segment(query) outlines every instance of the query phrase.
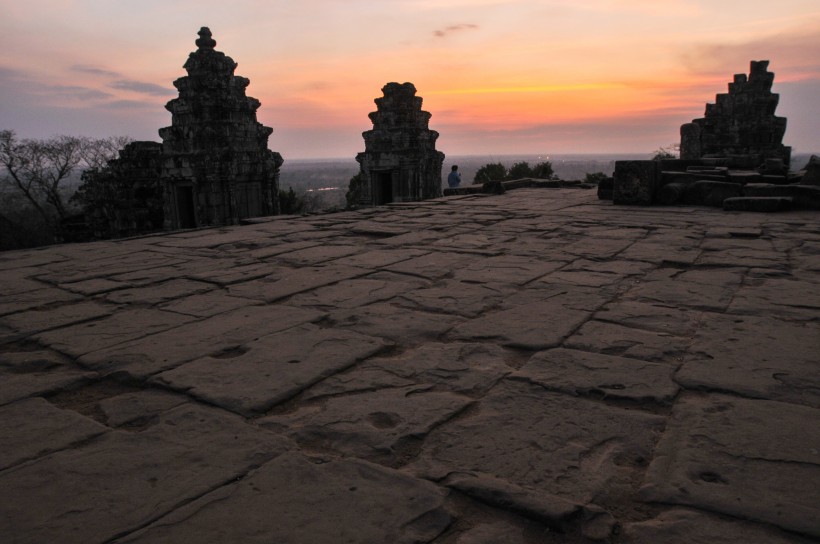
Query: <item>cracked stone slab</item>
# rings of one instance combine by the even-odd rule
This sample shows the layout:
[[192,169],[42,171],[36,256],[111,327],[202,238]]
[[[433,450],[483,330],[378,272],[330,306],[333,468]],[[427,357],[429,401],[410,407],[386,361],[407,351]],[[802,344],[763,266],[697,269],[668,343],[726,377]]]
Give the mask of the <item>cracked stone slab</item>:
[[[399,472],[358,460],[338,460],[325,462],[295,453],[286,453],[257,470],[241,481],[208,494],[139,532],[124,539],[123,543],[171,543],[187,541],[214,541],[255,543],[272,542],[308,543],[341,542],[352,544],[372,544],[378,542],[401,544],[418,544],[431,541],[444,531],[451,521],[443,506],[444,492],[433,484],[407,476]],[[248,512],[258,513],[249,517]]]
[[107,432],[109,429],[93,420],[72,411],[60,409],[43,399],[38,397],[23,400],[0,408],[0,442],[3,446],[0,450],[0,471],[24,461],[38,458]]
[[692,336],[698,328],[702,312],[698,310],[693,310],[682,307],[620,299],[606,305],[596,312],[595,319],[618,325],[659,333],[666,333],[676,336]]
[[690,245],[681,245],[677,243],[667,243],[659,241],[638,241],[618,254],[618,258],[636,261],[644,261],[656,264],[671,263],[687,265],[693,265],[701,254],[701,250],[697,247],[697,241],[692,241]]
[[162,413],[185,403],[191,400],[186,397],[163,391],[153,390],[146,390],[130,393],[126,393],[104,399],[99,402],[98,406],[104,415],[106,424],[112,427],[119,427],[126,424],[137,422],[145,422],[158,416]]
[[175,389],[180,390],[218,406],[248,416],[261,413],[290,398],[317,382],[347,368],[388,346],[382,339],[366,336],[350,331],[317,327],[312,325],[303,325],[242,344],[236,351],[198,359],[157,375],[154,380]]
[[452,338],[468,341],[495,340],[505,346],[535,350],[541,350],[557,346],[579,326],[588,319],[595,307],[591,307],[588,312],[568,307],[567,303],[575,297],[570,293],[560,293],[550,298],[504,310],[492,312],[457,326],[449,333]]
[[418,471],[436,479],[455,473],[481,475],[503,480],[537,495],[540,490],[574,503],[587,504],[601,494],[613,497],[632,495],[630,480],[649,457],[657,434],[664,426],[665,418],[635,410],[626,410],[549,391],[527,383],[505,380],[493,389],[467,414],[434,430],[426,439],[417,467]]
[[119,304],[141,304],[152,305],[211,290],[213,285],[202,282],[185,279],[174,279],[163,283],[115,291],[105,295],[106,300]]
[[181,406],[163,415],[157,424],[140,433],[113,430],[80,447],[60,451],[0,473],[0,532],[8,543],[41,542],[82,543],[107,541],[145,526],[188,502],[237,479],[252,469],[280,455],[291,446],[288,440],[247,424],[238,417],[188,404]]
[[323,262],[337,259],[360,253],[362,248],[356,246],[346,245],[329,245],[323,244],[317,246],[284,253],[277,255],[274,260],[294,265],[301,267],[306,266],[313,266]]
[[117,281],[106,278],[96,278],[92,279],[84,280],[68,283],[60,283],[59,287],[64,290],[83,295],[90,296],[110,292],[116,290],[130,287],[130,284]]
[[203,320],[185,324],[179,327],[118,345],[88,353],[80,358],[80,362],[106,375],[123,371],[135,377],[143,378],[177,366],[182,363],[198,358],[230,351],[257,338],[306,323],[320,320],[325,314],[316,311],[277,304],[262,306],[249,306]]
[[296,305],[328,309],[336,308],[351,309],[356,308],[377,302],[385,301],[407,292],[411,292],[429,285],[426,280],[388,272],[381,272],[364,277],[342,281],[336,284],[323,287],[291,297],[287,303]]
[[379,389],[386,387],[401,387],[411,385],[435,385],[437,390],[445,390],[470,395],[480,394],[488,389],[511,371],[506,362],[508,355],[506,351],[492,344],[472,343],[428,343],[393,357],[371,357],[348,372],[340,373],[328,378],[305,392],[305,399]]
[[441,278],[449,275],[455,270],[462,268],[479,257],[478,256],[452,252],[436,251],[385,267],[385,270],[421,277],[432,280]]
[[334,265],[340,265],[376,269],[385,267],[393,264],[411,259],[429,253],[428,251],[417,249],[377,249],[344,257],[334,260]]
[[678,364],[686,352],[690,342],[689,338],[663,332],[656,332],[632,328],[595,320],[590,320],[582,325],[563,345],[568,348],[650,361]]
[[662,404],[669,404],[678,392],[678,387],[671,377],[675,370],[668,365],[647,362],[614,356],[559,348],[537,353],[518,371],[511,375],[510,379],[525,380],[549,389],[576,395],[588,396],[592,394],[610,398],[629,399],[635,401],[650,401]]
[[39,350],[35,351],[6,352],[0,353],[0,405],[33,396],[40,395],[79,385],[97,377],[98,373],[83,370],[71,364],[63,357],[54,352]]
[[328,266],[324,267],[305,267],[284,272],[271,277],[269,282],[264,279],[230,285],[227,290],[231,295],[271,302],[293,295],[321,287],[368,274],[369,270],[362,268],[343,266]]
[[34,336],[38,341],[61,352],[77,357],[102,349],[177,327],[192,320],[191,316],[184,316],[176,313],[153,309],[135,308],[121,310],[101,319],[82,323],[40,333]]
[[92,300],[66,304],[55,307],[31,310],[5,316],[0,319],[3,323],[16,330],[27,333],[32,333],[65,326],[108,316],[112,314],[116,308],[110,305],[103,304]]
[[707,396],[688,395],[678,401],[646,475],[641,494],[642,500],[693,507],[775,525],[787,530],[819,538],[820,532],[820,434],[811,431],[820,427],[820,410],[802,406],[772,401],[756,400],[714,394]]
[[310,405],[289,414],[268,417],[258,420],[259,425],[283,432],[300,443],[315,444],[347,454],[363,457],[399,454],[396,450],[406,438],[422,438],[434,428],[471,404],[472,399],[451,393],[431,391],[423,387],[411,386],[350,394],[325,399],[319,406]]
[[232,296],[222,291],[214,291],[206,293],[192,295],[165,303],[158,307],[163,310],[174,312],[195,317],[209,317],[224,313],[232,310],[263,303],[259,301],[245,298]]
[[773,400],[780,400],[820,407],[820,377],[817,371],[820,348],[820,322],[785,321],[770,317],[743,316],[724,314],[705,314],[702,322],[684,359],[684,363],[675,376],[676,381],[686,388],[697,389],[715,389],[735,392],[742,395]]
[[724,311],[732,300],[735,293],[740,287],[743,277],[743,271],[734,269],[720,270],[716,269],[679,271],[672,269],[667,269],[647,276],[647,280],[642,282],[631,289],[624,298],[635,299],[640,299],[664,305],[674,305],[697,309],[716,311]]
[[348,328],[367,335],[385,338],[403,345],[429,340],[436,339],[454,326],[461,318],[450,315],[409,310],[386,303],[376,303],[363,307],[332,312],[330,316],[335,326],[342,328]]
[[445,280],[435,286],[423,289],[409,289],[402,293],[396,303],[420,310],[434,312],[442,312],[469,317],[477,317],[492,307],[498,305],[505,296],[511,294],[512,290],[508,285],[500,284],[484,284],[468,283],[456,280]]
[[788,319],[794,319],[815,320],[820,313],[820,291],[815,283],[790,279],[771,278],[760,280],[753,280],[740,288],[728,308],[729,313],[760,315],[771,315]]
[[476,259],[465,267],[455,269],[454,277],[460,281],[484,283],[506,283],[516,285],[522,285],[556,270],[565,264],[564,261],[546,260],[516,255],[502,255]]
[[793,534],[780,531],[770,526],[750,523],[735,519],[727,519],[701,512],[680,508],[676,508],[658,515],[655,519],[645,521],[625,524],[622,529],[620,542],[624,544],[655,544],[659,543],[670,544],[809,544],[816,541],[803,538]]
[[51,304],[81,301],[82,297],[76,294],[70,293],[60,289],[50,287],[42,288],[32,290],[28,290],[17,293],[6,293],[0,294],[0,315],[4,315],[45,307]]

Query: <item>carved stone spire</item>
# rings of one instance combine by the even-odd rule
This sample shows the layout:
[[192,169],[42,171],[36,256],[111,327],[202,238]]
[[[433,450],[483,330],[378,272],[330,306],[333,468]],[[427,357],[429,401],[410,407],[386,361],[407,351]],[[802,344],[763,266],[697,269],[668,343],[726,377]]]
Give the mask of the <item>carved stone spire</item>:
[[200,51],[205,50],[213,50],[216,45],[216,41],[212,37],[212,33],[208,27],[202,27],[198,33],[200,37],[195,43]]

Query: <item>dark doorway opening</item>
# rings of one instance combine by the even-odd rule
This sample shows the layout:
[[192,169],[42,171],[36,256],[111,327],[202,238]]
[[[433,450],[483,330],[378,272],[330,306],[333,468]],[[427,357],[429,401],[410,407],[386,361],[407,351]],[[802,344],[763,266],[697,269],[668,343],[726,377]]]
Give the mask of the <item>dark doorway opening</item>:
[[177,207],[179,224],[179,228],[187,229],[197,227],[194,208],[193,190],[191,186],[182,186],[177,188]]
[[382,205],[390,203],[394,201],[393,188],[392,172],[378,172],[376,175],[376,189],[375,193],[376,199],[375,205]]

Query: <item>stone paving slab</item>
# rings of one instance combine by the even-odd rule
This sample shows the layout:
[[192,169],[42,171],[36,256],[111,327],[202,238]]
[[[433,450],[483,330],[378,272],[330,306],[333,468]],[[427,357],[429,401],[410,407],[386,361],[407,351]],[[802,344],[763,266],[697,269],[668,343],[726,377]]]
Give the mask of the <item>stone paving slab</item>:
[[820,237],[816,212],[738,214],[694,206],[628,207],[597,200],[593,190],[520,188],[502,195],[469,195],[317,216],[258,218],[243,226],[194,230],[118,241],[68,245],[0,254],[0,485],[0,542],[29,542],[405,542],[432,544],[570,544],[671,542],[820,543],[818,434],[820,325]]

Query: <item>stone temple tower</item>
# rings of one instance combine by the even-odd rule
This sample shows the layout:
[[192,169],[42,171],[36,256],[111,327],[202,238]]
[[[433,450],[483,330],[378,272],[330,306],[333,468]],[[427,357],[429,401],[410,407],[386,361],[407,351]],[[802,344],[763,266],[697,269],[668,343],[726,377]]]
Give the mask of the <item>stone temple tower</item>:
[[382,89],[384,96],[375,100],[377,111],[369,114],[374,128],[363,133],[366,149],[355,158],[360,164],[360,174],[358,183],[351,183],[350,189],[356,203],[363,206],[380,205],[392,202],[415,201],[441,196],[441,172],[444,154],[434,149],[439,133],[427,127],[432,114],[422,110],[422,98],[416,96],[416,89],[412,83],[392,83],[385,85]]
[[755,168],[771,159],[782,160],[786,167],[790,163],[791,148],[782,144],[787,122],[786,118],[774,116],[779,100],[779,95],[771,92],[775,74],[768,71],[769,61],[751,61],[749,75],[737,74],[728,86],[728,93],[717,94],[715,103],[707,103],[704,117],[681,126],[681,159],[728,158],[730,166]]
[[223,53],[215,50],[216,43],[208,27],[202,27],[196,42],[197,50],[190,54],[184,68],[189,75],[177,79],[173,84],[179,91],[179,97],[167,102],[166,109],[172,113],[172,125],[158,130],[163,141],[161,173],[165,195],[165,228],[171,229],[234,224],[245,218],[277,214],[279,168],[283,161],[280,155],[267,149],[267,141],[273,130],[257,122],[256,113],[261,103],[257,100],[244,94],[250,80],[233,74],[238,64]]

